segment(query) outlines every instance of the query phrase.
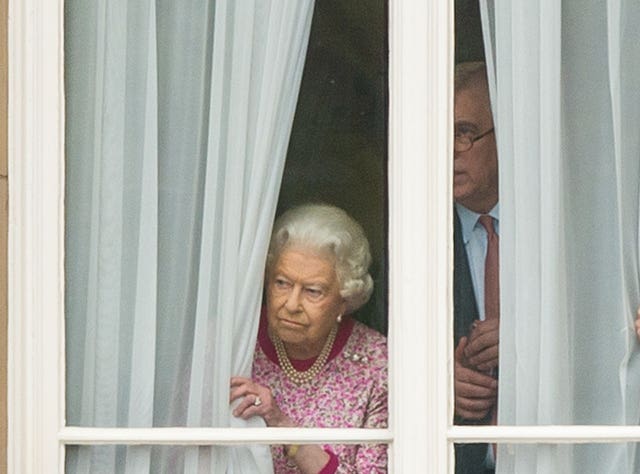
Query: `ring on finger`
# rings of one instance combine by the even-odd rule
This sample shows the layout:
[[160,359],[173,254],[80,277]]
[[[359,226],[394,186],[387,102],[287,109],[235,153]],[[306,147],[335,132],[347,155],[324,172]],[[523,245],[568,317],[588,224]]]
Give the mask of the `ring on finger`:
[[256,396],[253,405],[255,406],[259,406],[263,403],[262,402],[261,398],[257,395]]

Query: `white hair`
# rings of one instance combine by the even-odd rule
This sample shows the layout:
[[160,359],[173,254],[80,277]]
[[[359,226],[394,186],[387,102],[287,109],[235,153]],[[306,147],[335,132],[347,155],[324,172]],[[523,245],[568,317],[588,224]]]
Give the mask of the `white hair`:
[[371,260],[371,256],[368,241],[361,226],[343,210],[337,207],[325,204],[305,204],[293,208],[285,212],[276,220],[271,238],[267,259],[267,273],[271,270],[283,250],[294,246],[306,248],[321,252],[328,252],[335,257],[335,270],[340,286],[340,293],[346,303],[346,314],[355,311],[368,301],[373,289],[373,281],[368,271]]

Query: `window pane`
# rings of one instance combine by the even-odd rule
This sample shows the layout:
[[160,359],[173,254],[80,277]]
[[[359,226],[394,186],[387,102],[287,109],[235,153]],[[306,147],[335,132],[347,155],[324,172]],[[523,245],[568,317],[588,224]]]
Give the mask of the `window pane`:
[[[490,452],[489,456],[483,457],[486,467],[490,469],[495,466],[496,472],[513,473],[537,473],[541,474],[567,472],[578,472],[588,474],[595,474],[604,472],[627,473],[633,473],[638,472],[637,453],[639,444],[635,443],[589,443],[585,444],[506,444],[497,446],[497,464],[491,452],[494,445],[476,444],[456,445],[457,452],[472,452],[483,456]],[[456,472],[473,472],[473,466],[469,463],[470,457],[456,457]]]
[[[455,424],[554,425],[635,425],[639,424],[640,382],[638,367],[640,334],[634,325],[640,298],[638,283],[639,163],[637,159],[640,131],[626,124],[638,117],[636,71],[626,66],[626,59],[638,54],[637,39],[629,30],[640,17],[640,11],[616,16],[616,22],[607,22],[612,12],[594,2],[564,0],[548,10],[540,5],[456,1],[457,25],[464,30],[456,47],[454,134],[455,266],[454,272]],[[570,24],[561,19],[574,14],[581,18]],[[474,44],[484,44],[484,51],[478,51]],[[592,44],[608,45],[594,51]]]
[[[484,63],[484,50],[479,1],[456,0],[455,19],[456,23],[455,74],[454,141],[454,344],[455,355],[454,370],[454,424],[495,424],[497,415],[499,318],[498,253],[499,247],[498,166],[489,92]],[[458,464],[467,463],[471,467],[484,459],[487,450],[471,445],[463,449],[455,448]],[[481,214],[491,216],[485,229],[478,219]],[[494,238],[488,239],[489,231]]]
[[[354,6],[336,2],[316,2],[299,102],[290,102],[292,123],[288,125],[283,104],[296,88],[287,71],[295,69],[295,52],[303,50],[304,2],[291,2],[297,15],[269,16],[275,30],[291,33],[275,60],[259,39],[271,31],[259,10],[235,11],[235,15],[253,13],[255,43],[245,44],[243,34],[229,35],[229,51],[218,45],[216,26],[248,27],[230,14],[221,20],[213,2],[137,2],[126,9],[71,0],[65,3],[66,137],[66,296],[67,424],[91,426],[229,426],[229,382],[233,357],[251,362],[258,331],[271,346],[269,355],[255,350],[263,365],[251,375],[263,384],[277,378],[269,387],[283,412],[299,426],[387,427],[386,341],[380,333],[386,332],[386,239],[387,59],[386,2],[370,1]],[[263,373],[282,363],[268,334],[266,316],[259,330],[260,296],[247,287],[262,287],[264,262],[255,256],[266,251],[266,240],[248,244],[259,233],[267,238],[273,215],[308,200],[338,205],[361,222],[371,243],[373,298],[352,318],[345,313],[320,374],[300,390],[282,371],[270,379]],[[288,90],[269,91],[270,80],[251,82],[273,62],[284,57],[294,63],[272,73]],[[277,211],[274,183],[280,178],[273,153],[281,149],[284,161],[289,125],[293,128]],[[123,449],[95,448],[109,458],[124,459]],[[231,52],[244,46],[253,52],[251,58],[237,58]],[[241,62],[251,70],[236,81],[233,74],[243,71]],[[229,159],[212,164],[215,151]],[[250,333],[254,323],[253,337],[240,337],[235,329]],[[297,18],[294,25],[277,23],[283,19]],[[260,407],[254,393],[242,394]],[[314,357],[293,357],[303,365]],[[277,44],[285,33],[268,36]],[[272,212],[265,211],[265,201],[273,201]],[[274,2],[272,10],[283,8],[281,2]],[[244,120],[242,132],[233,127]],[[247,108],[249,117],[238,117]],[[245,98],[249,104],[233,102]]]
[[[114,474],[128,472],[151,472],[161,474],[179,474],[185,472],[218,472],[209,468],[216,465],[216,461],[228,455],[226,448],[203,446],[199,447],[173,446],[87,446],[66,446],[66,472],[106,472]],[[318,445],[274,445],[270,446],[275,472],[299,472],[300,465],[309,462],[325,463],[333,466],[338,465],[343,469],[350,467],[362,472],[387,472],[387,445],[342,445],[322,444]],[[268,469],[272,458],[262,459]],[[247,445],[232,449],[240,450],[252,447]],[[80,470],[81,465],[85,470]]]
[[[121,473],[130,472],[178,473],[189,472],[216,472],[209,467],[218,460],[222,460],[227,454],[224,448],[204,446],[200,447],[170,446],[114,446],[66,446],[66,473],[87,472]],[[196,471],[191,466],[196,466]]]

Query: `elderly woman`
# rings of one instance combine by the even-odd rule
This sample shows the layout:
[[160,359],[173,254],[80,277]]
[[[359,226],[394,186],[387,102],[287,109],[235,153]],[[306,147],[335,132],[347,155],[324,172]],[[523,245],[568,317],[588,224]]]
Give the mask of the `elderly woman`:
[[[347,316],[369,300],[373,285],[368,269],[371,259],[368,242],[361,227],[341,209],[327,205],[304,205],[285,212],[276,222],[270,243],[265,276],[266,311],[261,320],[251,379],[235,377],[231,381],[231,400],[242,399],[234,411],[235,416],[246,418],[261,416],[269,427],[319,427],[382,428],[387,426],[387,357],[386,340],[384,336]],[[301,472],[308,473],[357,472],[369,473],[386,472],[386,445],[289,445],[271,447],[276,473]]]

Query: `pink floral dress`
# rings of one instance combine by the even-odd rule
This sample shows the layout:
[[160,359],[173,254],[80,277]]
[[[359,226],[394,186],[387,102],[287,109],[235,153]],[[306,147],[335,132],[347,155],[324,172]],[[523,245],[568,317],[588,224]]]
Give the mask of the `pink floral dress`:
[[[387,398],[388,390],[386,337],[349,317],[342,322],[327,363],[322,371],[311,381],[299,386],[289,380],[279,366],[275,349],[268,336],[266,319],[262,318],[253,366],[253,380],[261,384],[270,387],[281,410],[302,427],[386,428],[388,417]],[[387,473],[387,445],[325,445],[324,449],[337,455],[338,465],[335,473]],[[299,472],[295,465],[288,465],[283,446],[278,445],[271,448],[276,473],[294,473]],[[296,370],[304,370],[313,364],[314,359],[302,361],[291,360]]]

